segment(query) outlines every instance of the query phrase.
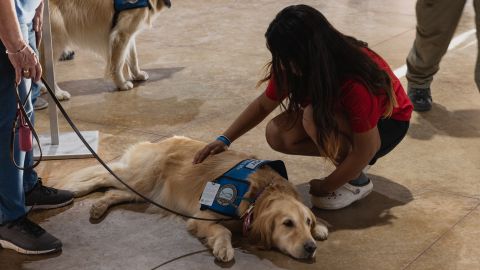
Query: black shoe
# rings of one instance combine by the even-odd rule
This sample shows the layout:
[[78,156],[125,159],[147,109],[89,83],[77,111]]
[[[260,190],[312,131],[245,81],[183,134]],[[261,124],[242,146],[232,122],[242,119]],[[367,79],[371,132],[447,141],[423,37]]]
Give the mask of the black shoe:
[[408,91],[408,95],[414,107],[414,110],[418,112],[423,112],[431,110],[432,106],[432,100],[430,88],[423,89],[413,88],[409,88]]
[[45,254],[60,251],[62,247],[61,241],[47,232],[38,225],[27,219],[24,215],[23,217],[15,221],[0,225],[0,247],[7,249],[11,249],[23,254]]
[[70,191],[60,190],[53,188],[47,187],[42,184],[41,178],[39,178],[38,182],[31,191],[27,192],[25,196],[25,206],[32,206],[36,209],[51,209],[65,206],[73,202],[74,195]]
[[46,100],[41,97],[37,97],[37,98],[34,104],[33,103],[34,109],[35,110],[42,110],[47,108],[49,104],[48,103]]

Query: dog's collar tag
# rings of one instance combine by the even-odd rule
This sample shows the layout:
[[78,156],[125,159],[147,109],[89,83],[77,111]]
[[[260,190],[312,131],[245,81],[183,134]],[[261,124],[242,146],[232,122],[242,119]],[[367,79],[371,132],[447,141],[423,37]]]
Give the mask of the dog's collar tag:
[[200,202],[201,204],[209,206],[212,206],[214,202],[221,185],[213,182],[208,182],[206,185],[201,197]]

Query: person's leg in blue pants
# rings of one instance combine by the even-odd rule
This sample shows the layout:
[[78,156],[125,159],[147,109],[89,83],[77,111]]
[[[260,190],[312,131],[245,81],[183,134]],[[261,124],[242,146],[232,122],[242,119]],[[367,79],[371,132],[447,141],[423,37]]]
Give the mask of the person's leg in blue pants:
[[[36,185],[38,180],[38,176],[36,172],[32,169],[28,169],[24,171],[23,178],[23,182],[24,190],[26,193],[32,189]],[[41,87],[38,83],[32,82],[31,89],[31,93],[29,98],[30,100],[30,107],[31,111],[29,115],[30,120],[34,124],[35,120],[33,106],[35,100],[39,96]],[[22,33],[26,33],[28,36],[29,44],[35,52],[38,52],[36,46],[35,39],[36,41],[35,33],[33,29],[33,23],[27,24],[21,24]],[[24,167],[27,167],[33,165],[33,150],[25,153]],[[29,88],[23,89],[26,93]]]
[[[17,105],[15,93],[15,72],[6,54],[4,45],[0,43],[0,146],[0,224],[14,220],[26,214],[25,201],[24,179],[27,179],[27,186],[35,185],[35,181],[32,170],[25,173],[14,166],[10,154],[10,141],[12,129],[17,110]],[[31,153],[28,155],[18,149],[18,135],[15,138],[14,156],[17,164],[22,167],[31,162]],[[18,88],[22,99],[26,99],[27,90],[30,86],[30,80],[22,79],[21,83]],[[25,108],[29,116],[33,116],[32,100],[28,99]],[[22,27],[22,32],[26,41],[28,32],[26,27]],[[28,161],[25,156],[29,156]]]
[[[37,46],[35,32],[33,28],[33,24],[31,23],[26,25],[28,30],[28,41],[29,45],[34,51],[37,55],[40,58]],[[32,104],[36,104],[37,99],[40,95],[40,91],[43,85],[42,82],[33,82],[32,80],[31,87],[31,96]],[[48,107],[48,102],[47,105]],[[46,107],[41,107],[44,108]]]
[[[33,169],[20,170],[12,163],[10,152],[10,141],[13,124],[16,118],[17,108],[15,77],[15,72],[6,54],[4,45],[0,42],[0,247],[11,249],[24,254],[44,254],[61,250],[62,244],[59,240],[28,219],[26,205],[39,209],[49,209],[64,206],[73,202],[73,196],[71,192],[50,188],[42,185]],[[33,124],[33,109],[31,97],[28,93],[30,89],[30,80],[22,79],[18,89],[23,104],[25,100],[25,111]],[[15,137],[13,156],[19,167],[30,167],[33,162],[32,150],[26,153],[19,150],[18,136]],[[31,30],[31,24],[25,25],[20,24],[24,40],[28,40],[28,34],[35,35]]]

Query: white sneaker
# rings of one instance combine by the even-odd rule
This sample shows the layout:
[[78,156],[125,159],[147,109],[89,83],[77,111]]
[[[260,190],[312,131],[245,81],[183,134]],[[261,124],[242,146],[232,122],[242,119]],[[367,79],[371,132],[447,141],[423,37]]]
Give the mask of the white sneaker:
[[361,186],[354,186],[348,183],[344,185],[329,195],[324,197],[318,197],[312,195],[311,200],[313,205],[319,209],[334,210],[343,208],[365,197],[370,194],[373,189],[373,185],[370,179],[367,185]]

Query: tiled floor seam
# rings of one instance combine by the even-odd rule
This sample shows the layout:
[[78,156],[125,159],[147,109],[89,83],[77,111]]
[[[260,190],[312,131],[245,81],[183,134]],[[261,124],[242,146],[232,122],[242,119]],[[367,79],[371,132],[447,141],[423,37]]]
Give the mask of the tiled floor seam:
[[111,125],[99,122],[93,121],[86,121],[81,119],[77,119],[71,118],[75,125],[76,123],[74,122],[78,121],[82,121],[83,124],[90,124],[99,125],[107,127],[118,128],[122,129],[122,131],[130,131],[139,132],[145,134],[153,135],[163,137],[168,137],[173,135],[177,133],[181,130],[189,127],[194,124],[198,125],[204,123],[206,120],[211,119],[210,117],[218,114],[218,112],[213,112],[211,113],[206,115],[198,118],[196,122],[192,121],[192,123],[188,124],[184,127],[179,128],[167,133],[158,133],[151,131],[147,131],[139,129],[134,128],[130,128],[126,126],[118,125]]
[[439,241],[448,233],[451,231],[474,211],[478,209],[480,205],[480,202],[478,202],[475,207],[474,207],[466,214],[462,217],[436,239],[426,248],[421,252],[410,262],[401,270],[406,270],[410,268],[410,267]]
[[[164,137],[168,137],[176,135],[183,135],[179,132],[182,130],[184,130],[192,126],[193,125],[199,125],[204,123],[211,119],[212,116],[214,116],[218,115],[218,112],[213,112],[211,113],[206,115],[198,118],[195,122],[190,123],[183,127],[177,128],[179,129],[174,129],[170,132],[166,134],[160,134],[152,133],[150,134],[160,135]],[[140,130],[132,129],[132,131],[138,131]]]
[[[199,43],[200,44],[181,45],[161,45],[167,48],[194,48],[201,49],[204,51],[209,51],[213,52],[218,53],[218,50],[219,49],[210,47],[212,45]],[[248,56],[258,56],[262,54],[260,53],[252,53],[240,52],[236,52],[237,55]]]
[[177,261],[188,258],[189,257],[200,253],[207,252],[210,250],[208,249],[203,249],[187,253],[183,255],[178,256],[174,258],[164,262],[152,268],[151,269],[151,270],[155,270],[160,268],[166,265],[174,262]]
[[385,40],[379,42],[368,47],[374,48],[383,44],[386,42],[390,41],[403,35],[409,32],[414,31],[415,31],[415,27],[412,28],[407,30],[406,30],[393,36],[392,36]]
[[452,192],[441,190],[434,189],[430,188],[426,188],[425,190],[439,193],[442,193],[454,196],[460,197],[477,200],[478,201],[480,202],[480,198],[479,198],[477,194],[477,196],[473,195],[469,195],[456,192]]
[[80,121],[84,124],[91,124],[103,126],[108,127],[121,129],[121,132],[126,131],[132,131],[150,135],[160,136],[165,137],[169,136],[169,134],[152,132],[153,131],[147,131],[139,129],[133,129],[126,126],[120,125],[111,125],[99,122],[91,121],[84,121],[86,120],[72,118],[73,123],[77,125],[76,121]]

